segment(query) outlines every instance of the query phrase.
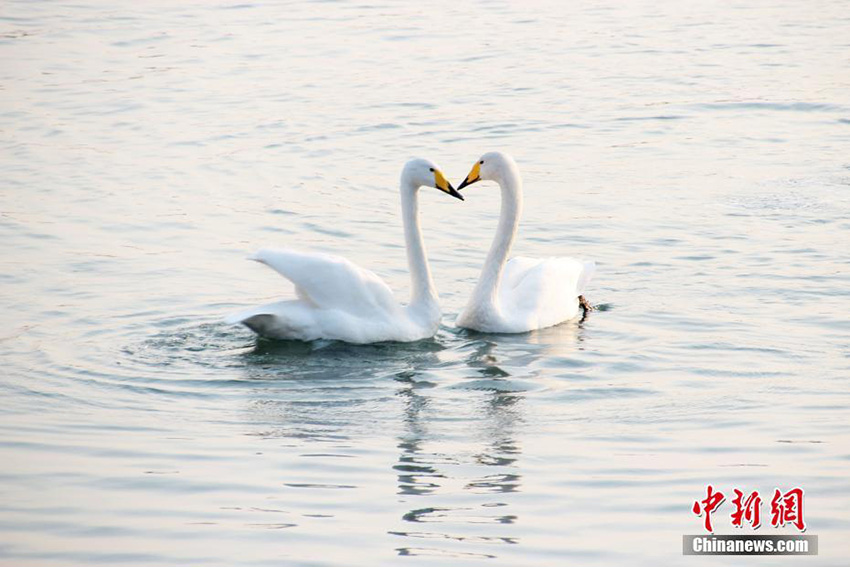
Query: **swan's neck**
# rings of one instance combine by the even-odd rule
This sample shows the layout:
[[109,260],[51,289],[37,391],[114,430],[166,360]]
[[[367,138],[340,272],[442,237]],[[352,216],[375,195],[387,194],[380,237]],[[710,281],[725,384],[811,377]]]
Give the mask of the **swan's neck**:
[[422,237],[418,211],[418,186],[403,177],[402,181],[401,194],[402,214],[409,272],[411,279],[411,294],[410,307],[421,306],[433,307],[438,305],[438,298],[431,274]]
[[522,182],[518,172],[515,167],[507,167],[502,178],[498,181],[501,191],[501,206],[499,223],[477,285],[472,297],[473,303],[479,306],[498,307],[498,300],[499,288],[505,265],[516,235],[522,210]]

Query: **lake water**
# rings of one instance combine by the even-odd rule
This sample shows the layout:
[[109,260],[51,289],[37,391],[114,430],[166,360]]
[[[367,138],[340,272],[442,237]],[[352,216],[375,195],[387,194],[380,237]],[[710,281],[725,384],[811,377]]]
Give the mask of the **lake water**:
[[[10,2],[0,5],[0,228],[1,239],[0,564],[9,566],[174,565],[244,566],[691,565],[681,555],[682,536],[704,530],[690,508],[711,484],[731,496],[713,519],[718,533],[736,533],[728,517],[733,488],[759,490],[767,499],[761,534],[798,533],[768,525],[772,489],[804,487],[807,533],[820,536],[819,557],[754,560],[715,557],[711,565],[846,565],[850,551],[850,69],[846,2],[617,3],[394,3]],[[278,274],[243,258],[267,244],[342,254],[381,275],[404,301],[409,292],[396,186],[403,161],[418,155],[436,160],[456,185],[479,155],[491,149],[513,153],[525,177],[526,205],[516,255],[574,255],[596,260],[599,270],[586,296],[604,308],[584,321],[525,335],[484,335],[458,331],[452,323],[473,288],[498,216],[499,191],[484,182],[465,191],[465,203],[426,189],[422,193],[423,228],[444,310],[443,326],[433,341],[365,346],[258,341],[249,331],[220,322],[232,311],[292,293]]]

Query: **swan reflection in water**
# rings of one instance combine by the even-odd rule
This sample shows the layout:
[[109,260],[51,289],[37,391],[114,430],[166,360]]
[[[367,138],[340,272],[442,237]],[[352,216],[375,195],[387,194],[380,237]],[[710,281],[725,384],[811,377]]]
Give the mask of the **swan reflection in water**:
[[510,494],[521,490],[522,477],[518,463],[522,449],[517,439],[517,428],[522,426],[524,395],[517,391],[509,373],[498,365],[497,342],[481,335],[466,344],[467,354],[464,361],[468,377],[447,395],[431,395],[435,389],[423,386],[415,371],[400,373],[396,378],[400,385],[397,394],[404,402],[404,431],[398,438],[399,459],[393,467],[397,476],[399,501],[411,508],[402,515],[399,528],[388,533],[417,541],[395,548],[399,555],[430,555],[468,557],[496,557],[493,553],[470,548],[469,544],[515,544],[519,542],[511,527],[518,518],[510,509]]
[[[581,345],[581,327],[570,324],[522,335],[493,335],[464,331],[442,331],[435,340],[409,344],[386,344],[355,346],[336,343],[310,345],[261,341],[248,356],[252,363],[246,367],[252,380],[264,380],[264,390],[256,390],[262,399],[253,401],[257,416],[268,425],[260,435],[295,440],[302,445],[319,443],[338,446],[341,453],[382,431],[395,436],[398,455],[392,467],[399,512],[378,528],[392,537],[393,551],[399,555],[432,555],[472,558],[497,556],[502,546],[521,543],[517,526],[516,496],[523,491],[522,438],[526,424],[534,419],[529,413],[527,391],[544,389],[551,370],[549,361],[571,356]],[[332,468],[323,468],[318,475],[345,485]]]

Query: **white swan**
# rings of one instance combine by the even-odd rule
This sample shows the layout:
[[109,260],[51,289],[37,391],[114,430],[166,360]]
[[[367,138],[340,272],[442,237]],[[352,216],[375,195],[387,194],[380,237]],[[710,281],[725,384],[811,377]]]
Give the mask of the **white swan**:
[[272,338],[302,340],[331,339],[360,344],[387,341],[411,342],[433,336],[438,328],[441,316],[437,293],[431,276],[418,218],[418,193],[421,186],[432,186],[459,199],[464,199],[446,179],[439,168],[429,160],[415,159],[408,162],[403,169],[400,186],[404,232],[412,287],[410,303],[405,306],[398,303],[389,287],[376,275],[339,256],[301,252],[285,249],[262,249],[250,259],[266,264],[294,283],[298,299],[278,302],[250,309],[229,317],[227,321],[234,324],[242,323],[260,335]]
[[581,294],[595,271],[595,264],[565,257],[536,259],[518,257],[506,261],[516,235],[522,208],[522,183],[516,163],[510,156],[499,152],[491,152],[482,156],[474,165],[459,190],[481,180],[493,180],[499,184],[501,191],[501,208],[499,225],[476,287],[470,300],[457,319],[457,326],[485,332],[500,333],[519,333],[549,327],[576,317],[589,306]]

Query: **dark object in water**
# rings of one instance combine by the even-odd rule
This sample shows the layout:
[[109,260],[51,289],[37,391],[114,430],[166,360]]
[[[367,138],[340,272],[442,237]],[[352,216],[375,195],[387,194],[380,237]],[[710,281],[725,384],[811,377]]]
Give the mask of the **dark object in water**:
[[583,310],[583,314],[579,322],[583,322],[587,317],[588,313],[595,309],[590,303],[583,295],[579,295],[578,298],[581,310]]

